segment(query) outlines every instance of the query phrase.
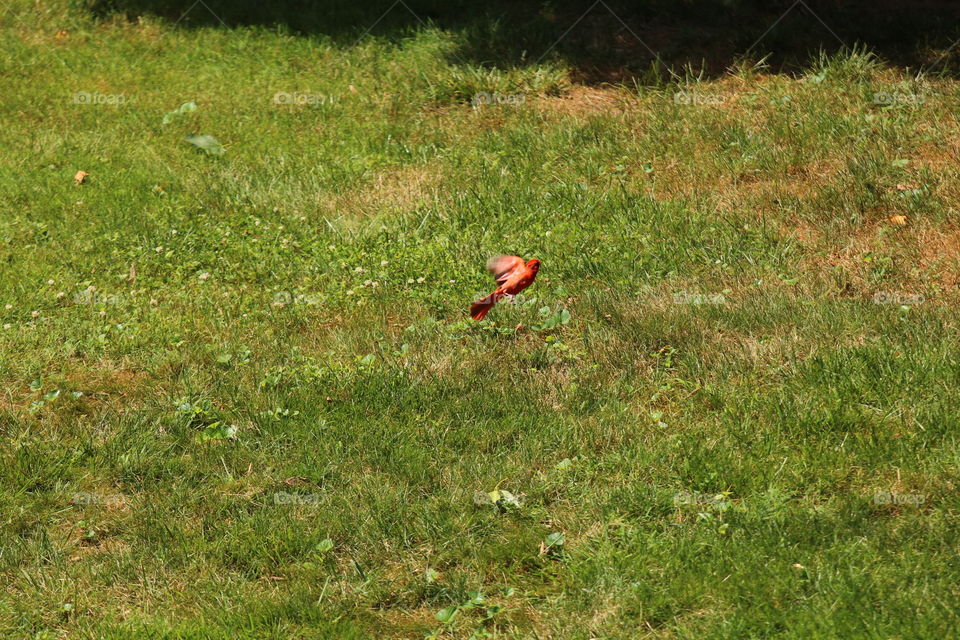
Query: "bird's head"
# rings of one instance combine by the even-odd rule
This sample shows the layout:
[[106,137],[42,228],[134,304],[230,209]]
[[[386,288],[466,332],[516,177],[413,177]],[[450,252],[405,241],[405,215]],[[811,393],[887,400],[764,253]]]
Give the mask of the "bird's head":
[[538,259],[530,259],[525,265],[534,272],[536,272],[539,270],[541,263]]

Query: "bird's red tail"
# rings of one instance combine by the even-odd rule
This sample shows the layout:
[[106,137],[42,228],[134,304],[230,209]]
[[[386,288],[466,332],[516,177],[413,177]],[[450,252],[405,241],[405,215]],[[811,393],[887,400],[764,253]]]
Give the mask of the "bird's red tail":
[[470,311],[472,318],[476,321],[482,321],[496,303],[497,297],[495,292],[482,299],[471,304]]

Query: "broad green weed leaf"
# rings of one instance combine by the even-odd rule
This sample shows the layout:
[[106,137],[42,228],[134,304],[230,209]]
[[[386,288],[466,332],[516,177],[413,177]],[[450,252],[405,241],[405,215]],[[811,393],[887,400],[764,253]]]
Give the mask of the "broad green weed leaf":
[[561,532],[556,532],[549,535],[545,538],[545,544],[547,548],[558,547],[563,546],[565,542],[565,535]]
[[210,155],[223,155],[226,150],[217,139],[212,136],[205,134],[198,135],[193,134],[186,137],[186,141],[193,145],[199,149]]
[[197,105],[193,102],[187,102],[182,104],[177,108],[167,113],[163,119],[162,124],[166,125],[173,121],[178,116],[195,111],[197,109]]
[[459,608],[455,606],[451,606],[443,609],[439,611],[435,614],[435,618],[439,621],[444,624],[448,624],[452,622],[457,613]]
[[214,422],[205,428],[200,435],[200,439],[203,441],[223,439],[231,439],[236,435],[237,427],[233,425],[229,425],[218,422]]

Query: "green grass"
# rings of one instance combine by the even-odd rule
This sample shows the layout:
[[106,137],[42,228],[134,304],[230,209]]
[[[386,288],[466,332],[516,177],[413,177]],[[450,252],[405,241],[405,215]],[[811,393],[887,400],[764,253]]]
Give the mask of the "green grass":
[[[262,28],[179,28],[161,20],[100,21],[53,1],[14,4],[2,19],[3,102],[0,123],[0,381],[0,633],[11,638],[497,638],[933,638],[958,627],[958,461],[958,172],[960,82],[891,69],[865,50],[812,59],[804,75],[772,75],[751,67],[715,80],[648,87],[579,87],[562,63],[494,69],[457,60],[458,33],[431,26],[356,44]],[[498,251],[542,259],[541,278],[514,304],[502,304],[480,325],[466,317],[471,299],[493,288],[483,262]],[[184,141],[188,134],[214,135],[226,152],[208,155]],[[477,92],[523,95],[523,104],[471,105]],[[308,94],[311,104],[274,104],[277,92]],[[520,497],[519,506],[481,499],[495,489]],[[162,123],[165,114],[192,100],[198,108]],[[444,624],[434,614],[470,602]],[[569,323],[543,322],[565,308]]]

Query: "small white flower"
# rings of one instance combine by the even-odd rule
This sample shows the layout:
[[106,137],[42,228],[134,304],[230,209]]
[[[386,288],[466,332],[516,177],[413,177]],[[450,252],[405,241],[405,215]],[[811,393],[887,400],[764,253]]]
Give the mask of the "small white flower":
[[351,289],[350,289],[346,291],[346,295],[350,296],[354,294],[354,291]]
[[34,318],[36,318],[40,316],[40,312],[35,310],[31,312],[31,316]]
[[101,310],[99,313],[100,316],[102,317],[107,315],[105,310]]
[[415,282],[414,279],[408,277],[407,284],[413,284]]
[[7,310],[9,310],[13,308],[14,307],[10,304],[6,304],[4,308]]
[[356,267],[354,270],[355,273],[364,273],[365,271],[366,270],[362,267]]
[[149,303],[152,306],[157,306],[159,303],[157,299],[153,298],[152,297]]
[[56,296],[57,299],[61,299],[65,297],[66,295],[66,293],[62,291],[61,291],[57,293]]
[[4,330],[5,329],[9,329],[13,326],[9,323],[7,323],[3,325]]
[[372,282],[372,281],[368,279],[364,281],[363,286],[371,286]]
[[425,282],[425,278],[424,277],[421,277],[417,278],[417,283],[419,283],[421,284]]
[[206,280],[210,277],[210,273],[208,272],[203,272],[198,276],[201,281],[205,281]]
[[380,264],[381,267],[384,267],[388,265],[389,263],[390,262],[386,260],[382,260]]
[[55,280],[51,279],[50,278],[47,282],[48,285],[52,285],[55,284]]
[[159,253],[163,252],[164,248],[163,246],[158,246],[154,248],[155,252]]

